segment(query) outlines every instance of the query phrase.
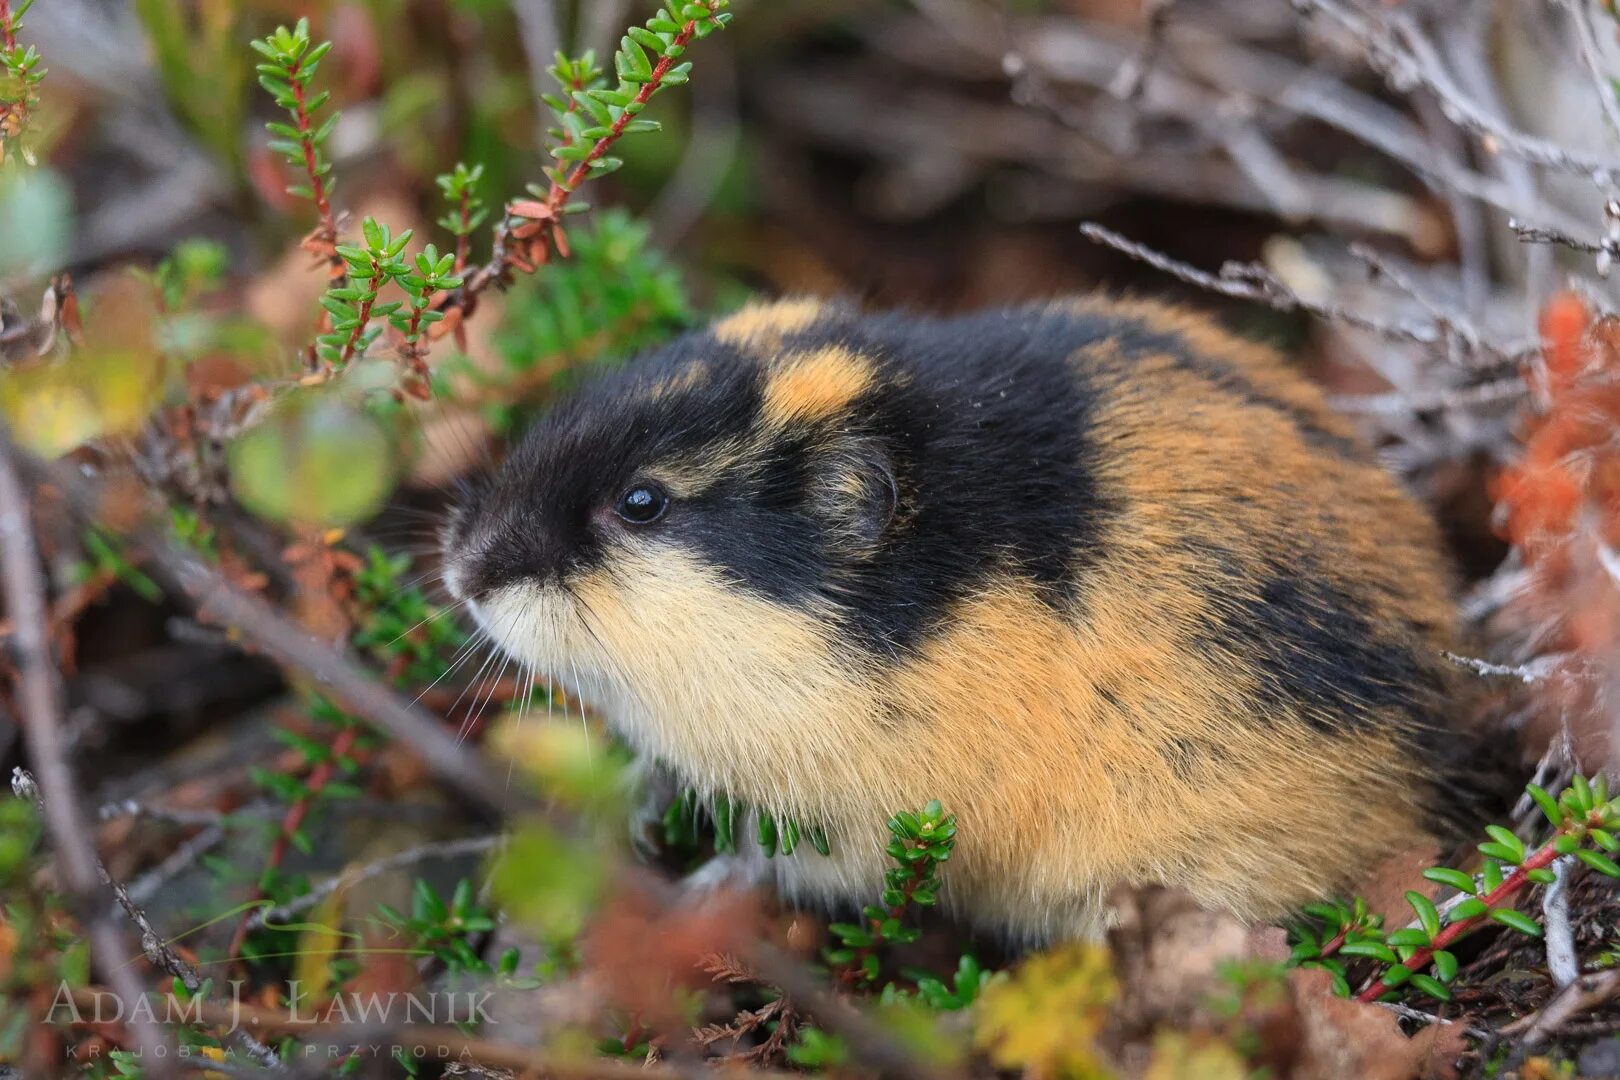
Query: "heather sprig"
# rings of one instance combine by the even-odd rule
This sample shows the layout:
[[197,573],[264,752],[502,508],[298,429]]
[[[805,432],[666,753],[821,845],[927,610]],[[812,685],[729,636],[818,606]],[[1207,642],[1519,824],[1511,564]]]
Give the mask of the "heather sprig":
[[557,163],[544,169],[550,188],[528,187],[533,198],[510,202],[497,245],[501,252],[494,271],[503,275],[509,267],[531,272],[548,261],[553,250],[566,257],[570,249],[561,225],[562,216],[585,209],[584,205],[570,202],[573,192],[589,177],[614,172],[623,162],[608,153],[623,135],[658,130],[658,123],[640,116],[650,101],[665,88],[688,82],[691,62],[676,62],[691,41],[706,37],[730,22],[729,0],[688,3],[666,0],[666,5],[642,27],[631,27],[613,57],[617,82],[610,87],[592,52],[573,59],[560,54],[551,72],[564,93],[545,98],[555,120],[549,152]]
[[[450,972],[492,974],[497,970],[473,948],[476,938],[495,929],[495,913],[474,896],[471,880],[464,878],[459,880],[448,903],[425,879],[417,878],[414,884],[410,912],[403,913],[386,904],[379,904],[377,910],[379,919],[402,938],[411,951],[431,955]],[[510,974],[515,971],[519,958],[518,949],[508,949],[499,961],[501,974]]]
[[452,172],[436,176],[436,183],[449,207],[447,213],[436,222],[457,239],[453,268],[458,275],[466,266],[471,235],[488,218],[488,209],[478,191],[478,186],[483,177],[484,167],[481,163],[470,167],[458,161]]
[[447,617],[445,610],[432,604],[420,587],[409,583],[410,555],[405,553],[391,554],[374,545],[366,550],[364,561],[354,573],[355,603],[359,610],[352,644],[375,656],[402,686],[430,685],[447,673],[457,651],[466,643],[467,636],[453,618]]
[[[47,72],[40,65],[42,59],[35,47],[20,45],[17,39],[23,17],[32,5],[33,0],[21,0],[13,7],[10,0],[0,0],[0,166],[7,161],[9,145],[25,133],[29,116],[38,103],[37,90]],[[33,164],[26,148],[22,155],[24,161]]]
[[335,110],[316,127],[314,117],[331,98],[327,90],[311,94],[310,86],[322,58],[331,50],[331,42],[311,43],[308,18],[303,18],[290,30],[283,25],[266,37],[249,44],[265,60],[257,66],[260,84],[287,113],[291,123],[272,121],[265,126],[276,138],[268,145],[295,167],[303,171],[307,182],[290,185],[287,192],[314,202],[319,220],[312,238],[329,261],[334,278],[341,276],[343,263],[335,250],[338,232],[330,201],[334,182],[330,175],[331,165],[324,148],[340,116]]
[[426,327],[445,318],[445,313],[431,309],[430,305],[437,294],[459,286],[464,279],[456,271],[457,255],[450,253],[440,254],[432,243],[414,257],[413,264],[395,276],[394,281],[406,294],[408,299],[404,309],[390,312],[387,317],[391,325],[402,337],[400,356],[406,371],[405,391],[422,400],[431,397],[430,373],[426,363],[427,348],[423,337]]
[[346,264],[349,281],[328,289],[319,302],[331,316],[331,330],[317,338],[319,357],[340,371],[357,356],[363,356],[384,328],[379,319],[393,317],[403,305],[397,301],[379,303],[380,292],[389,283],[405,277],[410,271],[410,265],[402,256],[413,233],[408,229],[394,237],[387,227],[368,217],[362,224],[363,246],[337,244],[336,251]]
[[[713,850],[719,854],[736,853],[742,840],[751,809],[723,793],[717,793],[705,803],[695,789],[680,790],[666,808],[661,819],[663,843],[668,849],[692,851],[701,848],[703,843],[703,819],[705,815],[712,828]],[[758,812],[755,816],[757,842],[767,858],[792,856],[806,841],[822,856],[830,856],[831,848],[825,829],[820,826],[806,826],[791,817]]]
[[621,135],[658,130],[658,123],[638,116],[653,97],[665,87],[683,85],[689,80],[690,62],[676,62],[692,39],[702,39],[731,21],[728,0],[692,3],[669,0],[644,26],[629,28],[613,58],[618,83],[609,88],[592,52],[572,60],[560,54],[552,72],[567,97],[548,96],[547,101],[558,122],[551,154],[559,162],[545,171],[555,190],[571,192],[589,175],[614,172],[623,162],[605,152]]
[[951,857],[956,829],[955,815],[946,814],[937,799],[918,812],[900,812],[888,822],[891,839],[885,851],[895,865],[887,871],[880,905],[865,906],[862,924],[834,923],[828,928],[840,944],[825,951],[825,958],[846,984],[871,985],[879,978],[882,948],[915,942],[921,931],[902,922],[912,907],[931,907],[938,903],[940,866]]
[[1478,878],[1453,868],[1433,867],[1423,871],[1426,879],[1456,889],[1462,896],[1443,911],[1419,891],[1404,894],[1416,917],[1415,924],[1386,933],[1378,916],[1369,916],[1364,902],[1357,898],[1351,905],[1321,904],[1305,909],[1322,924],[1321,930],[1296,929],[1292,960],[1300,966],[1329,970],[1339,991],[1348,997],[1350,990],[1342,957],[1367,957],[1385,966],[1357,996],[1361,1001],[1374,1001],[1407,984],[1444,1001],[1452,997],[1448,985],[1458,973],[1458,959],[1449,948],[1459,939],[1491,921],[1531,937],[1541,937],[1543,930],[1534,918],[1514,908],[1512,901],[1531,884],[1551,884],[1556,878],[1551,866],[1558,858],[1573,857],[1596,872],[1620,880],[1620,865],[1611,857],[1620,847],[1620,798],[1610,799],[1606,777],[1600,774],[1590,780],[1578,775],[1557,798],[1532,783],[1526,790],[1553,828],[1550,837],[1533,851],[1511,830],[1494,824],[1485,828],[1491,840],[1477,845],[1485,860]]

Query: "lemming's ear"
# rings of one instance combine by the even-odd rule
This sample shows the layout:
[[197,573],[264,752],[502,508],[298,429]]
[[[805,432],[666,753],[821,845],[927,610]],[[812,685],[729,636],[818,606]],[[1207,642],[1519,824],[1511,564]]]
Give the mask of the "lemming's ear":
[[810,497],[812,509],[830,528],[833,540],[851,556],[863,557],[872,553],[899,509],[899,490],[888,454],[877,440],[860,436],[838,435],[818,455]]

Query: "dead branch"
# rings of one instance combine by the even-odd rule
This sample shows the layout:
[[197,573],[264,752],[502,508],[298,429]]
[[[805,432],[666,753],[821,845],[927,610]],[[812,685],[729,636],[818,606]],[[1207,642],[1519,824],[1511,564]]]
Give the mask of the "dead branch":
[[1368,63],[1399,93],[1421,85],[1436,96],[1448,120],[1484,138],[1488,150],[1513,154],[1526,162],[1579,175],[1607,187],[1613,185],[1620,172],[1620,161],[1588,154],[1518,130],[1499,118],[1496,111],[1477,102],[1457,85],[1432,42],[1406,11],[1382,8],[1373,16],[1357,5],[1337,0],[1290,0],[1297,11],[1306,16],[1316,15],[1331,23],[1360,46]]
[[1611,969],[1600,972],[1584,974],[1563,989],[1541,1009],[1501,1028],[1500,1033],[1506,1035],[1523,1035],[1523,1045],[1529,1048],[1537,1047],[1548,1041],[1565,1022],[1620,995],[1620,969]]
[[487,853],[499,849],[504,840],[502,836],[488,835],[420,845],[354,868],[321,882],[291,902],[253,913],[246,924],[250,931],[277,924],[311,909],[333,894],[392,870],[432,859]]
[[[93,849],[91,826],[84,813],[62,741],[63,699],[58,670],[49,652],[45,587],[30,520],[31,501],[19,477],[9,432],[0,426],[0,569],[5,587],[7,615],[12,629],[10,645],[18,674],[18,697],[29,758],[39,775],[37,793],[65,893],[87,927],[95,966],[131,1011],[144,994],[133,969],[122,961],[129,954],[123,933],[99,898],[98,860]],[[167,1073],[168,1040],[155,1022],[137,1013],[128,1024],[135,1038],[157,1072]]]

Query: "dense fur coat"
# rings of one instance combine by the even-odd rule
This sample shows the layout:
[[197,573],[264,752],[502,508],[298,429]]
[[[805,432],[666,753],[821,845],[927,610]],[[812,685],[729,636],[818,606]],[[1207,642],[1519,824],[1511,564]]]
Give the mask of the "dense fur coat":
[[1436,531],[1310,385],[1267,349],[1228,336],[1200,317],[1154,303],[1092,299],[940,319],[859,313],[804,300],[751,308],[606,376],[552,410],[454,518],[446,536],[446,582],[506,650],[595,704],[631,744],[697,786],[828,831],[832,857],[804,849],[769,864],[785,891],[809,899],[868,901],[880,892],[886,817],[937,798],[960,818],[957,852],[944,875],[946,902],[973,923],[1030,942],[1099,932],[1108,891],[1118,883],[1166,883],[1248,918],[1269,918],[1334,889],[1424,829],[1442,746],[1452,609]]

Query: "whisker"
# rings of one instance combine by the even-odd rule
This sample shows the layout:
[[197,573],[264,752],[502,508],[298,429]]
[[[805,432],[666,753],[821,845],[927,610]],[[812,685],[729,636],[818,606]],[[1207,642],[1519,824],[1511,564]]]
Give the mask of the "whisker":
[[448,614],[454,613],[468,602],[469,597],[458,602],[453,606],[441,608],[434,613],[421,620],[388,643],[391,646],[424,626],[436,621]]
[[455,655],[445,670],[417,695],[411,704],[416,705],[441,682],[465,664],[477,646],[489,640],[488,634],[481,628],[477,628],[474,633]]
[[512,661],[512,655],[502,650],[503,660],[489,684],[489,690],[480,705],[475,695],[473,710],[458,732],[458,742],[463,742],[481,723],[485,713],[493,703],[498,692],[505,673]]

